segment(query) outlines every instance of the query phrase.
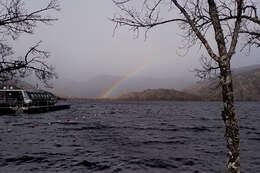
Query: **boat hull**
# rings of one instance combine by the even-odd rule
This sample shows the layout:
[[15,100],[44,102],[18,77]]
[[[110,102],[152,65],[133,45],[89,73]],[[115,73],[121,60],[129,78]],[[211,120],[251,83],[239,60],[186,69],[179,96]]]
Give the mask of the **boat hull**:
[[70,107],[70,105],[50,105],[48,106],[36,106],[22,107],[16,108],[18,107],[0,107],[0,115],[6,115],[15,114],[22,111],[23,113],[32,114],[48,112],[53,111],[57,111],[67,109],[71,108]]

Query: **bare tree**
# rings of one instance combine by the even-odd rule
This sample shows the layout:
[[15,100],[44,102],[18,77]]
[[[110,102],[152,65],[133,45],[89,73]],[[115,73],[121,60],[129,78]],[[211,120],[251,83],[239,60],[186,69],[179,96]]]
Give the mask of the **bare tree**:
[[8,45],[8,41],[10,38],[14,40],[18,38],[22,34],[26,33],[29,34],[33,34],[34,30],[39,23],[50,24],[58,19],[50,17],[47,13],[52,10],[56,11],[59,10],[59,5],[57,0],[50,0],[46,6],[40,9],[28,12],[30,10],[26,8],[24,0],[0,0],[0,34],[1,38],[0,43],[0,81],[6,81],[18,77],[24,77],[33,73],[41,80],[46,84],[48,80],[56,76],[54,68],[47,63],[47,60],[50,55],[49,52],[39,49],[40,42],[31,47],[24,56],[15,57],[14,49]]
[[[240,146],[239,129],[237,117],[235,113],[231,68],[231,59],[237,48],[238,41],[240,40],[244,47],[260,46],[260,21],[257,14],[258,10],[256,1],[252,0],[233,0],[229,1],[221,0],[181,0],[183,1],[173,0],[113,0],[114,4],[120,9],[120,13],[115,15],[111,20],[116,23],[116,28],[119,26],[126,26],[138,34],[140,29],[144,29],[145,33],[154,27],[173,22],[177,22],[183,33],[186,43],[186,47],[188,48],[197,44],[206,50],[208,56],[202,59],[204,69],[198,71],[198,75],[204,78],[211,74],[211,70],[218,70],[220,84],[222,88],[223,106],[222,117],[226,127],[225,135],[228,149],[227,155],[228,159],[227,166],[228,173],[240,173]],[[215,36],[213,40],[212,34]]]

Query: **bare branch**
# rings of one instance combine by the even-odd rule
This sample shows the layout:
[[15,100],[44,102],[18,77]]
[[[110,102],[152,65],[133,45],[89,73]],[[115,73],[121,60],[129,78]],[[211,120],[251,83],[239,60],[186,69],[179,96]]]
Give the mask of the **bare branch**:
[[239,31],[240,31],[240,27],[242,20],[242,14],[243,4],[243,0],[238,0],[236,1],[237,5],[237,15],[235,25],[234,31],[232,32],[233,34],[232,39],[228,53],[228,57],[230,57],[230,59],[235,52],[235,49],[238,41]]
[[203,56],[202,56],[200,60],[201,64],[201,68],[197,68],[193,71],[195,72],[195,76],[203,80],[206,79],[217,79],[215,78],[219,76],[219,71],[220,67],[219,66],[216,62],[211,59],[213,58],[208,59],[207,57]]
[[[0,80],[3,81],[9,80],[15,78],[24,77],[31,74],[32,72],[41,80],[47,85],[47,81],[57,76],[55,72],[53,67],[49,65],[46,61],[50,55],[49,52],[39,49],[40,42],[30,48],[24,57],[14,57],[14,52],[12,47],[8,46],[6,39],[0,40]],[[25,7],[25,2],[22,0],[9,0],[11,1],[0,0],[0,34],[3,38],[7,38],[9,35],[13,39],[19,38],[20,34],[27,33],[32,34],[38,23],[51,24],[52,21],[56,21],[57,19],[43,14],[52,10],[56,11],[60,10],[59,5],[57,0],[49,0],[48,4],[43,8],[30,12],[29,13]]]
[[48,16],[41,15],[45,12],[52,10],[60,10],[58,5],[57,0],[51,0],[47,5],[47,6],[41,9],[29,13],[25,10],[25,6],[23,1],[21,0],[11,0],[11,1],[3,3],[3,1],[1,1],[0,5],[0,9],[2,6],[2,9],[0,17],[0,24],[1,32],[4,34],[9,35],[14,39],[15,39],[22,33],[27,33],[32,34],[38,22],[40,22],[46,24],[50,24],[50,22],[55,21],[58,19],[56,18],[52,18]]
[[178,0],[172,0],[172,1],[185,17],[193,31],[205,47],[207,51],[211,58],[212,58],[216,61],[219,61],[219,58],[218,57],[213,51],[207,40],[203,36],[199,30],[196,26],[193,20],[192,21],[189,15],[185,9],[176,1]]

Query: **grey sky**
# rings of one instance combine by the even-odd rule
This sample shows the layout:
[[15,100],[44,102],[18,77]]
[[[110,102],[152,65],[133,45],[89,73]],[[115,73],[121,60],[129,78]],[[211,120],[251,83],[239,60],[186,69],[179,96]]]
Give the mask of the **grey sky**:
[[[107,19],[113,16],[117,10],[110,0],[60,0],[61,12],[51,14],[60,19],[51,26],[39,25],[34,35],[20,37],[19,40],[14,43],[19,53],[26,49],[31,45],[41,40],[43,41],[42,48],[51,52],[50,63],[56,67],[60,80],[65,79],[73,79],[85,81],[95,76],[104,74],[111,75],[122,75],[138,67],[146,62],[150,62],[134,75],[146,76],[165,77],[175,77],[183,75],[194,76],[190,71],[199,66],[199,59],[201,52],[194,48],[184,57],[177,55],[178,49],[182,39],[178,34],[180,30],[176,24],[169,24],[156,28],[149,32],[146,42],[142,33],[136,40],[133,33],[126,28],[120,28],[116,31],[116,35],[113,37],[114,24]],[[259,50],[254,50],[249,57],[239,53],[236,57],[233,58],[234,67],[255,64],[260,64]],[[45,0],[40,0],[36,2],[32,0],[26,0],[26,3],[34,8],[43,4]]]

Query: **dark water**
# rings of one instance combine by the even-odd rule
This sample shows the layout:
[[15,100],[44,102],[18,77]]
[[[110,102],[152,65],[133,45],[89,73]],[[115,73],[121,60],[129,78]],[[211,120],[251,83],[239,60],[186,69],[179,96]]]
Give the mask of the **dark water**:
[[[74,172],[79,173],[95,172],[100,173],[114,173],[119,172],[128,173],[132,172],[141,173],[218,173],[225,172],[226,153],[224,135],[224,126],[220,116],[221,102],[117,102],[113,103],[105,102],[72,102],[72,109],[41,114],[29,115],[24,114],[13,116],[0,116],[0,173],[26,173],[30,172],[45,173],[59,172],[64,173]],[[241,146],[241,155],[242,171],[248,173],[260,173],[260,102],[244,102],[236,104],[240,116]]]

